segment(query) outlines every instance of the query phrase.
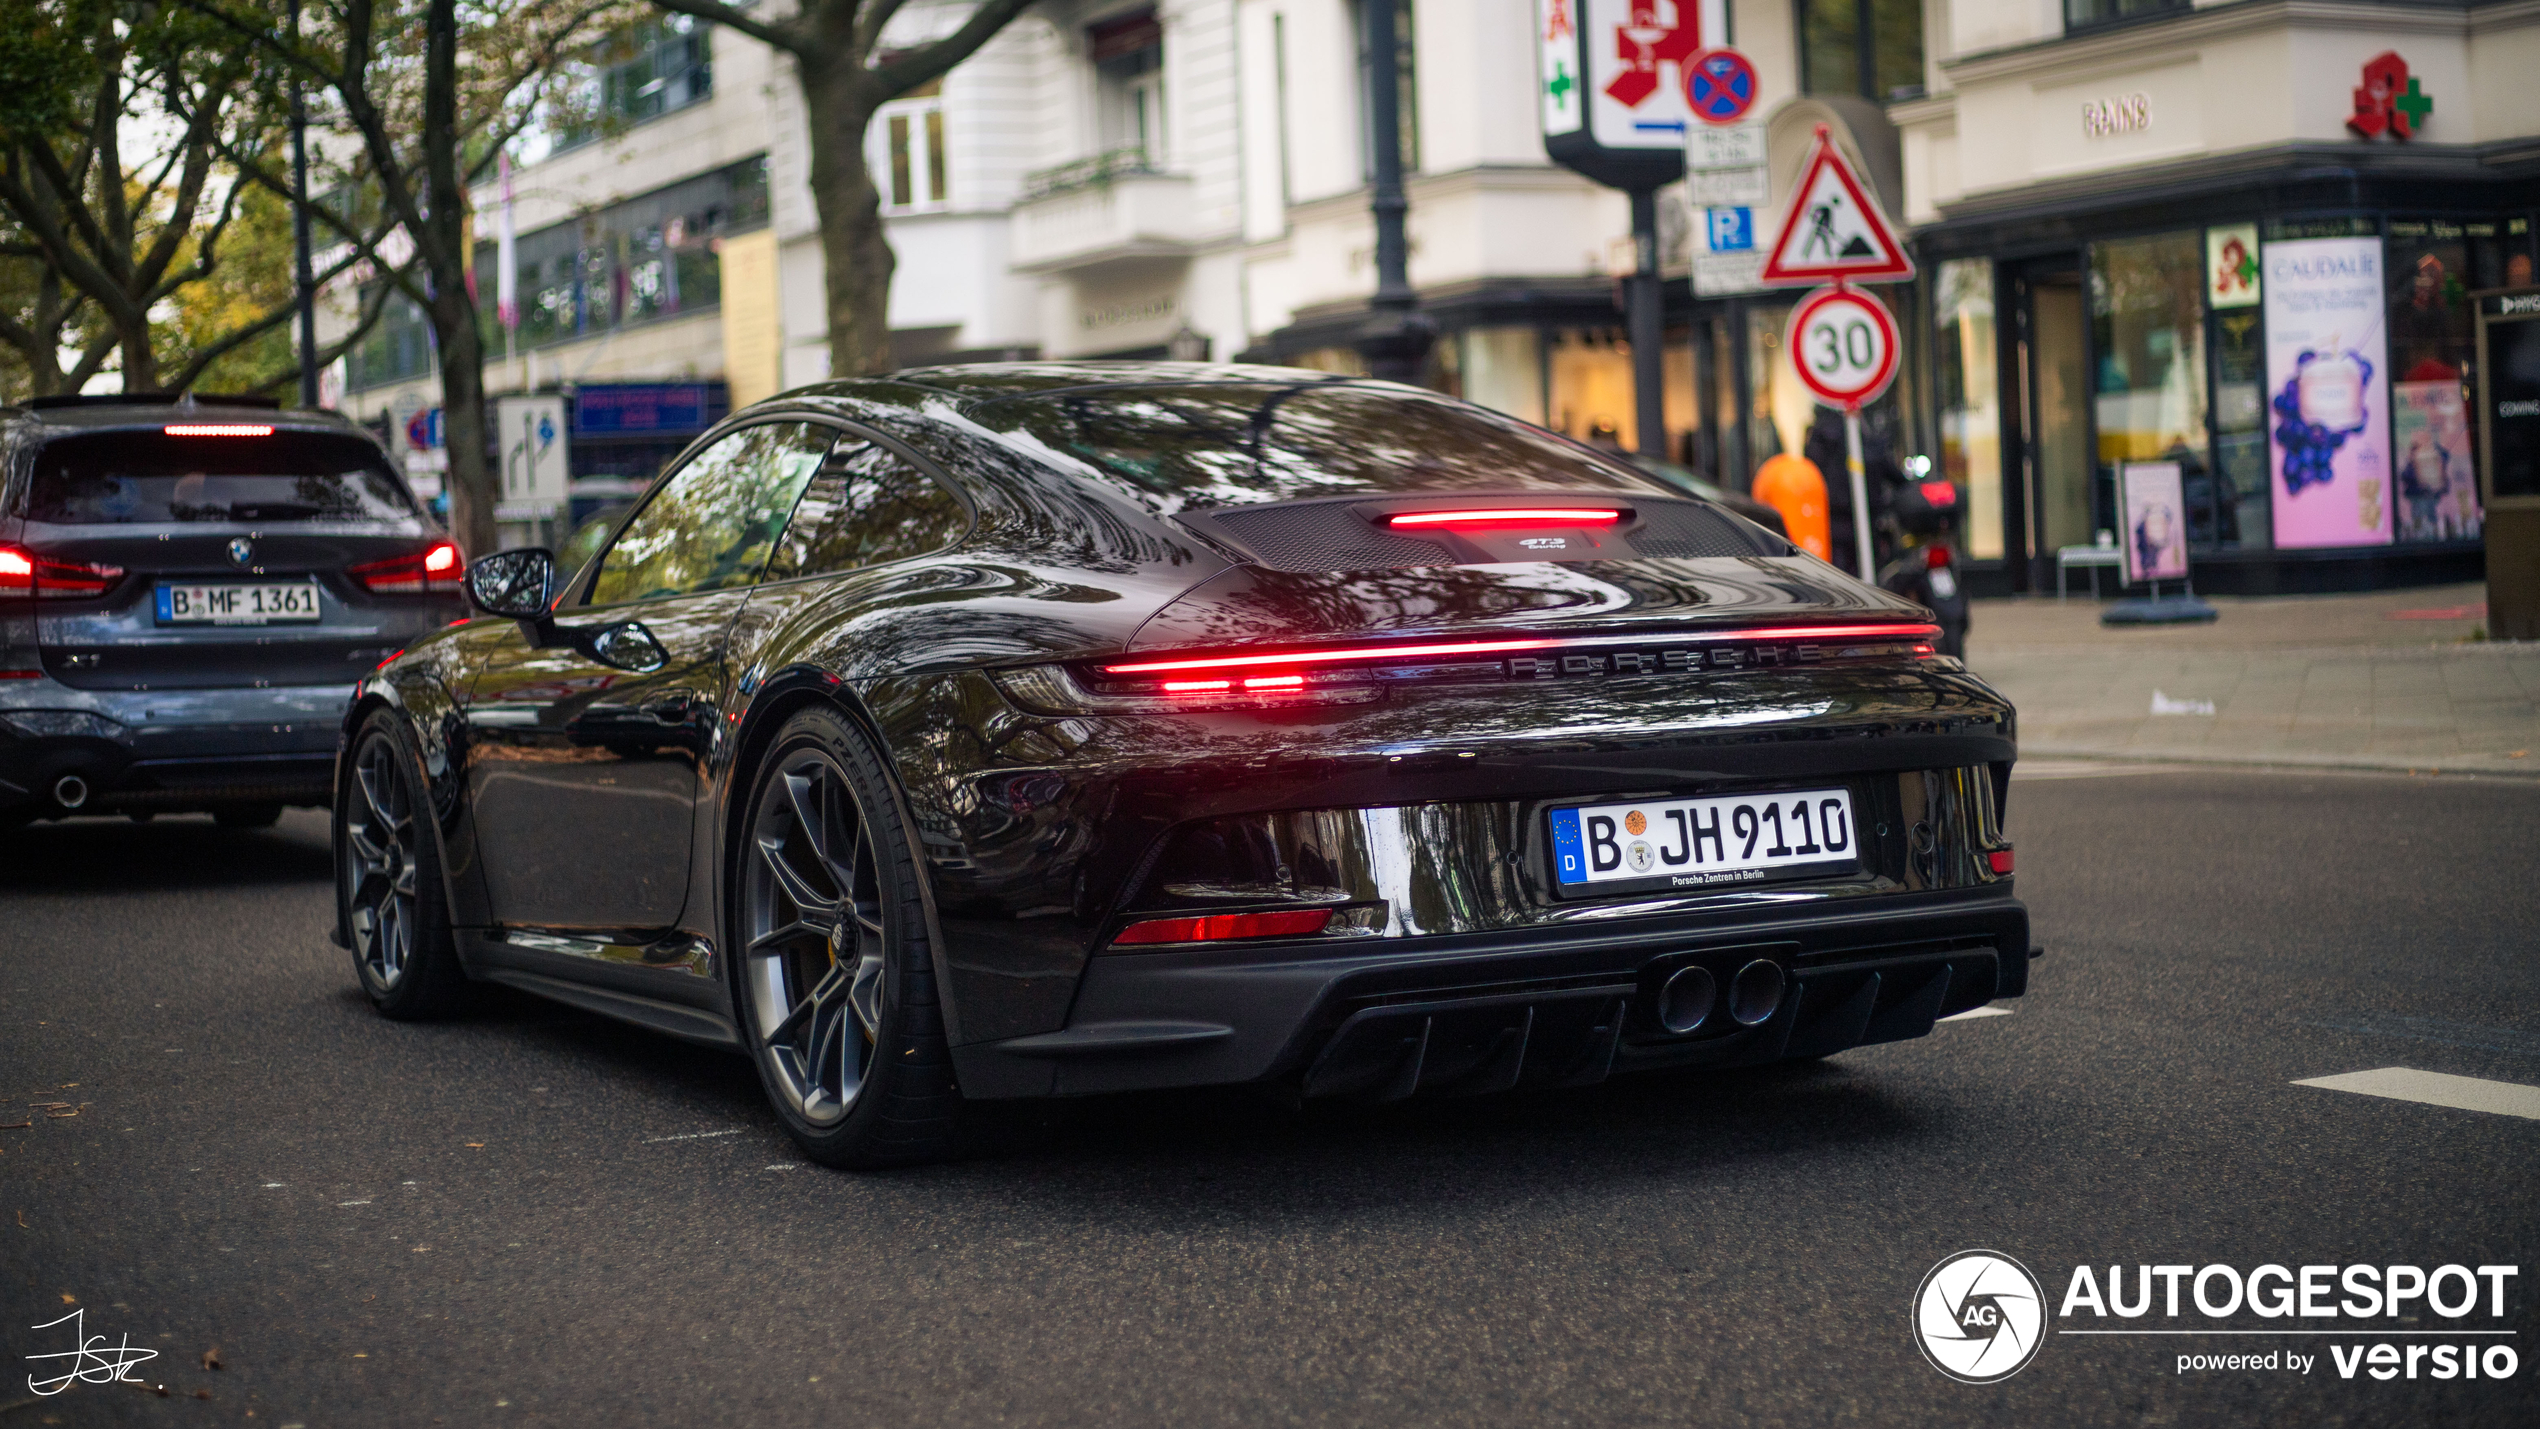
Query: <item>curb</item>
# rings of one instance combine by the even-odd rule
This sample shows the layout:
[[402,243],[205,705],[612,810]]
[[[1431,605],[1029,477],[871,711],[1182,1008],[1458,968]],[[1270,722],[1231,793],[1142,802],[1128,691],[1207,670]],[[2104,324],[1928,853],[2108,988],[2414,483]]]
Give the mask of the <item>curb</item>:
[[2460,776],[2494,777],[2522,781],[2540,780],[2540,759],[2519,761],[2498,768],[2476,763],[2436,765],[2362,756],[2279,754],[2249,755],[2220,755],[2191,751],[2112,751],[2103,747],[2022,741],[2019,750],[2020,757],[2075,759],[2128,764],[2194,764],[2224,768],[2359,772],[2451,777]]

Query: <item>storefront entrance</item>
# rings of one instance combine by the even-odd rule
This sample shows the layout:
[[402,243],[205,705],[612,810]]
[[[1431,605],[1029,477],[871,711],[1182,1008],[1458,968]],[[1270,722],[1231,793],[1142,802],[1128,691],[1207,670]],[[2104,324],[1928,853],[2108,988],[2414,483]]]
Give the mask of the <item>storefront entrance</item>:
[[2060,547],[2090,544],[2094,530],[2087,402],[2086,316],[2078,267],[2068,260],[2050,260],[2009,267],[2010,295],[2018,326],[2014,357],[2019,398],[2012,415],[2019,428],[2011,445],[2019,460],[2020,484],[2012,526],[2025,536],[2025,552],[2005,552],[2017,564],[2025,557],[2026,589],[2046,589],[2054,584],[2055,554]]

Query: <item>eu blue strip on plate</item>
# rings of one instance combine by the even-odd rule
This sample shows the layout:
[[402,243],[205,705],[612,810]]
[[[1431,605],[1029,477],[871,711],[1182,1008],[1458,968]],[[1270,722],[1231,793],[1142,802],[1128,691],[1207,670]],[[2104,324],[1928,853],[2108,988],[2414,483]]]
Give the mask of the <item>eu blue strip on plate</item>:
[[1583,853],[1578,812],[1574,809],[1553,809],[1550,817],[1554,846],[1557,879],[1562,882],[1578,882],[1584,878]]

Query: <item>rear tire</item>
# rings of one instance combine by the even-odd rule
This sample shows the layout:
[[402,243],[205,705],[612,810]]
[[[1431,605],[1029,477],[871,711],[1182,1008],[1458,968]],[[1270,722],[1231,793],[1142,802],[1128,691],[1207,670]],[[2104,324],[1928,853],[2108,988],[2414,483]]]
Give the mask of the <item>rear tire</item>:
[[249,830],[269,828],[277,823],[283,811],[280,804],[254,804],[234,806],[214,811],[215,824],[222,829]]
[[410,735],[397,715],[384,711],[373,715],[357,736],[349,780],[334,827],[339,914],[350,934],[354,964],[363,990],[380,1013],[394,1020],[418,1020],[447,1015],[463,1005],[467,983],[457,955],[439,861],[438,839],[425,824],[432,806],[423,795],[421,763]]
[[940,1014],[918,864],[883,765],[854,727],[828,708],[798,712],[779,730],[742,809],[732,861],[737,925],[732,943],[738,1023],[772,1105],[807,1158],[836,1168],[874,1169],[940,1160],[953,1151],[962,1107]]

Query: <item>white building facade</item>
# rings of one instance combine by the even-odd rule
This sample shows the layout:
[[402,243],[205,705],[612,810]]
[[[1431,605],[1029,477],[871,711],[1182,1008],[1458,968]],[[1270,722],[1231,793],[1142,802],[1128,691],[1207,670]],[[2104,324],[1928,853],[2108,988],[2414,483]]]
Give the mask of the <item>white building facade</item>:
[[[2465,292],[2530,280],[2540,164],[2540,2],[2394,4],[2315,0],[1723,0],[1718,34],[1754,62],[1777,182],[1786,185],[1814,123],[1827,122],[1910,234],[1922,274],[1885,290],[1908,334],[1904,376],[1869,417],[1888,454],[1928,453],[1970,496],[1967,552],[1980,590],[2036,588],[2059,549],[2117,525],[2115,472],[2126,461],[2179,461],[2200,586],[2265,591],[2462,575],[2475,565],[2477,511],[2455,415],[2469,370]],[[897,262],[891,293],[895,356],[908,365],[1005,357],[1241,358],[1350,372],[1374,277],[1360,0],[1045,0],[936,85],[886,107],[868,138]],[[824,312],[801,107],[788,61],[741,36],[663,20],[594,57],[594,85],[615,119],[513,174],[520,322],[493,323],[491,389],[574,393],[574,467],[595,500],[646,476],[720,410],[828,375]],[[1548,162],[1539,131],[1538,0],[1402,0],[1401,92],[1412,283],[1438,332],[1428,383],[1588,440],[1637,430],[1616,271],[1628,263],[1626,198]],[[2307,532],[2282,494],[2268,348],[2292,331],[2255,289],[2206,293],[2222,253],[2256,266],[2328,239],[2364,244],[2387,285],[2377,377],[2381,519]],[[1710,220],[1662,194],[1669,455],[1739,486],[1773,452],[1804,448],[1819,417],[1780,349],[1791,294],[1706,290],[1682,281]],[[348,363],[344,405],[397,431],[434,402],[428,347],[412,317]],[[895,18],[892,41],[911,44],[957,25],[967,0],[915,0]],[[1642,28],[1695,24],[1695,0],[1614,0]],[[478,192],[481,280],[501,193]]]

